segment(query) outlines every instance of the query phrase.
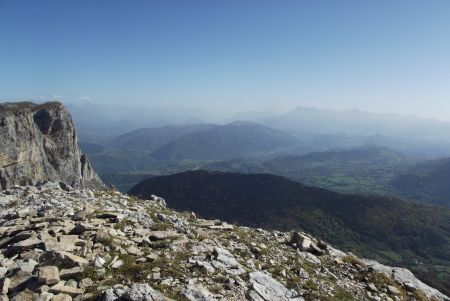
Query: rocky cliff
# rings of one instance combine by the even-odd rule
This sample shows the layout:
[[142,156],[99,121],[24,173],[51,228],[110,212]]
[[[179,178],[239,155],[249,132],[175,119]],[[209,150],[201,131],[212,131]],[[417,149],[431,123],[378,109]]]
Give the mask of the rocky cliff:
[[0,192],[0,301],[50,300],[147,301],[181,300],[188,301],[293,301],[314,300],[337,301],[354,300],[401,301],[450,300],[449,298],[418,280],[408,270],[390,267],[356,257],[338,250],[306,233],[271,231],[231,225],[221,221],[200,219],[193,213],[180,213],[166,208],[164,199],[153,196],[148,200],[142,200],[115,192],[93,192],[89,190],[63,191],[58,184],[47,183],[41,186],[16,187]]
[[92,168],[87,158],[81,153],[77,143],[77,135],[70,114],[60,102],[50,102],[42,104],[35,104],[28,102],[6,103],[0,104],[0,185],[2,189],[8,188],[14,185],[20,185],[35,184],[40,181],[61,181],[73,187],[102,187],[103,184]]

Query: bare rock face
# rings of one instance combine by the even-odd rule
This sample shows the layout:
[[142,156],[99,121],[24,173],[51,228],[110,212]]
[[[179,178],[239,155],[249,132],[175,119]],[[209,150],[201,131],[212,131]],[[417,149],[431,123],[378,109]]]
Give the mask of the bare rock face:
[[94,171],[85,155],[82,155],[77,142],[77,136],[71,116],[61,103],[55,102],[50,102],[42,104],[35,104],[28,102],[6,103],[0,104],[0,188],[6,189],[14,185],[27,185],[45,181],[61,181],[73,187],[80,187],[97,188],[105,186]]

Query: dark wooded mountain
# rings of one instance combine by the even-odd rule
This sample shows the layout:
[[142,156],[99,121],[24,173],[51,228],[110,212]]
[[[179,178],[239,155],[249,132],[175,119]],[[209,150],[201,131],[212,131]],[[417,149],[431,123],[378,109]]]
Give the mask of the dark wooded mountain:
[[136,185],[144,180],[148,179],[155,176],[151,174],[139,172],[116,172],[118,173],[106,174],[102,175],[102,180],[106,183],[115,187],[122,192],[127,192]]
[[445,158],[443,159],[427,161],[416,165],[405,173],[394,178],[392,182],[393,191],[398,194],[408,199],[426,203],[441,205],[450,207],[450,158]]
[[152,178],[142,182],[131,189],[130,194],[145,198],[152,194],[164,196],[169,206],[178,210],[194,211],[204,217],[217,218],[244,225],[284,230],[295,229],[302,229],[312,233],[338,246],[388,263],[405,266],[412,269],[428,282],[447,291],[450,278],[450,210],[419,205],[397,199],[384,197],[341,194],[318,188],[309,187],[282,177],[265,174],[255,174],[251,175],[230,173],[199,171],[193,171],[173,175]]
[[258,124],[247,122],[234,122],[232,123],[185,135],[172,141],[165,146],[155,151],[152,155],[155,159],[168,161],[191,160],[215,160],[235,158],[257,155],[262,155],[299,144],[300,142],[297,138],[282,131],[266,127]]

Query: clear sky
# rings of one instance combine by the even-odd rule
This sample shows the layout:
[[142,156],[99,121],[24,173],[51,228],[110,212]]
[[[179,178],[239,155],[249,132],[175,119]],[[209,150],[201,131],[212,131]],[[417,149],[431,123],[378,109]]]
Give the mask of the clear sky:
[[357,108],[377,112],[392,112],[433,117],[450,120],[450,1],[446,0],[358,0],[352,1],[292,0],[204,0],[157,1],[93,0],[0,0],[0,100],[60,98],[64,101],[92,100],[101,103],[122,103],[154,106],[162,104],[204,108],[226,112],[245,110],[287,110],[299,105],[339,109]]

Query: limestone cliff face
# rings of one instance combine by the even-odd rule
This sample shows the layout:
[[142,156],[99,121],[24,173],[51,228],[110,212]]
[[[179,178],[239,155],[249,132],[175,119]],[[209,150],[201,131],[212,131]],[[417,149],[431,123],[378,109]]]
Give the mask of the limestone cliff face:
[[94,171],[85,155],[82,155],[77,142],[77,134],[71,116],[61,103],[55,102],[50,102],[42,104],[35,104],[28,102],[6,103],[0,104],[0,188],[5,189],[15,185],[23,185],[34,184],[41,181],[62,181],[74,187],[83,187],[98,188],[104,185]]

